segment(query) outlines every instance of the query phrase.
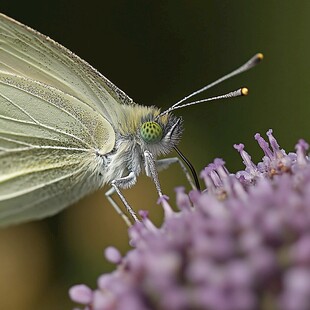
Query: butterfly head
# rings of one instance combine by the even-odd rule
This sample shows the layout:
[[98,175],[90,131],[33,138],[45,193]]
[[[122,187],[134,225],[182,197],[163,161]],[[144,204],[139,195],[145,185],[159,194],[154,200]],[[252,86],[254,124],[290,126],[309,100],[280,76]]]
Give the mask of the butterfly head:
[[149,115],[142,119],[141,124],[139,128],[139,135],[141,143],[143,149],[149,150],[151,152],[156,156],[169,153],[173,147],[177,145],[181,138],[182,130],[183,132],[182,120],[169,113],[161,116],[155,115]]

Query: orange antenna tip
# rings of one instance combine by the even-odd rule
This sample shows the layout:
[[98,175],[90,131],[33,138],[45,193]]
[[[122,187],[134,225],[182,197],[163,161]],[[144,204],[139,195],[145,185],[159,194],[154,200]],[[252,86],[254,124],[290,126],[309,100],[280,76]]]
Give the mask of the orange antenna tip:
[[248,88],[245,87],[241,89],[241,94],[244,96],[248,95],[249,91]]

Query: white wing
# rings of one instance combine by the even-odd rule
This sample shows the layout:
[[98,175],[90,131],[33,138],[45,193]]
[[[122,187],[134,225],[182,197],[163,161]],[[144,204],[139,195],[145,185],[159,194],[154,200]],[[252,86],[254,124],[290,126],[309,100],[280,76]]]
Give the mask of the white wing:
[[131,104],[132,100],[87,63],[71,52],[49,38],[0,13],[0,226],[43,217],[56,213],[102,185],[98,176],[98,158],[96,152],[106,154],[113,149],[115,142],[115,133],[113,127],[117,126],[117,115],[122,113],[121,104]]
[[104,154],[112,150],[115,143],[115,133],[110,123],[89,105],[79,99],[47,85],[22,77],[12,75],[8,73],[0,72],[0,226],[43,217],[54,214],[76,201],[89,192],[103,185],[98,182],[98,173],[96,164],[96,150]]
[[123,92],[91,66],[73,53],[48,37],[0,13],[0,71],[6,72],[32,79],[44,83],[73,96],[77,98],[99,112],[112,123],[118,119],[115,113],[116,108],[120,103],[129,104],[133,101]]

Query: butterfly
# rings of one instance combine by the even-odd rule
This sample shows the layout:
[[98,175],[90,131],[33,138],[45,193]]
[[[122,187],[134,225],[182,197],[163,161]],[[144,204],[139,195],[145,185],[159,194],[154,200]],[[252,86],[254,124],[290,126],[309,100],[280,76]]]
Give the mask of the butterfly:
[[177,148],[183,129],[182,119],[172,114],[174,110],[202,102],[246,94],[247,89],[243,88],[225,95],[198,101],[184,103],[189,98],[232,76],[247,70],[262,60],[262,54],[257,54],[241,67],[231,73],[184,98],[163,112],[157,107],[150,107],[137,104],[121,90],[86,62],[70,51],[48,37],[0,13],[0,226],[4,226],[42,218],[53,215],[106,184],[111,184],[111,189],[105,194],[118,213],[123,213],[112,197],[112,193],[117,193],[134,220],[139,220],[120,190],[134,185],[140,172],[144,172],[153,179],[159,196],[164,199],[157,172],[174,163],[179,163],[193,187],[199,186],[196,178],[194,183],[181,160],[177,157],[157,160],[158,156],[170,153],[174,149],[183,157]]

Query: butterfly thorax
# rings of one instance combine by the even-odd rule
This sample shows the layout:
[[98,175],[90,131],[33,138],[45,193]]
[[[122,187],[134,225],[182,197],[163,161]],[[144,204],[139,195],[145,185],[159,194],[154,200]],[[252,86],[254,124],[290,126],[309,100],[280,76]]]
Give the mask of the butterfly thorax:
[[182,132],[182,124],[181,120],[170,114],[162,116],[157,119],[160,110],[154,107],[146,107],[135,104],[133,105],[122,105],[123,111],[119,114],[118,122],[113,124],[115,132],[115,144],[113,150],[106,154],[97,154],[98,158],[96,160],[97,165],[100,165],[100,174],[102,183],[109,183],[113,180],[124,177],[131,172],[138,176],[143,170],[145,166],[144,153],[146,150],[152,153],[153,157],[156,158],[160,155],[169,153],[174,146],[178,143]]

